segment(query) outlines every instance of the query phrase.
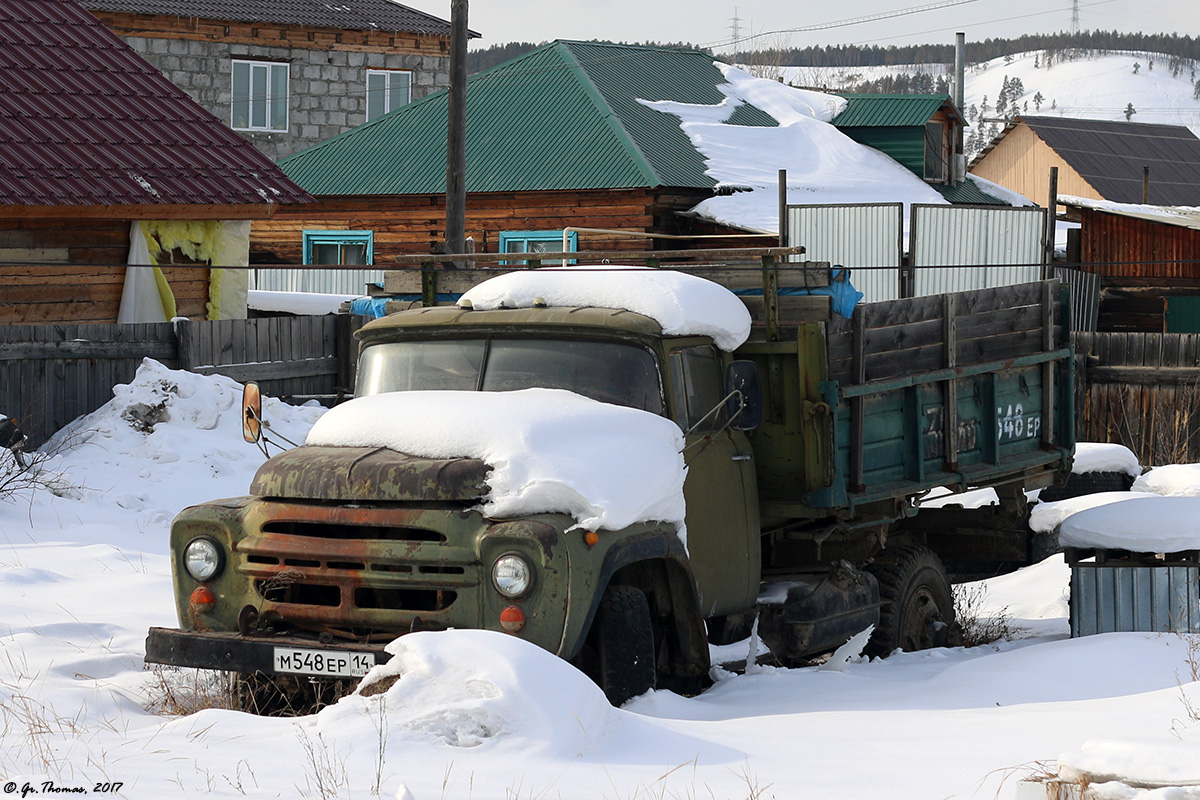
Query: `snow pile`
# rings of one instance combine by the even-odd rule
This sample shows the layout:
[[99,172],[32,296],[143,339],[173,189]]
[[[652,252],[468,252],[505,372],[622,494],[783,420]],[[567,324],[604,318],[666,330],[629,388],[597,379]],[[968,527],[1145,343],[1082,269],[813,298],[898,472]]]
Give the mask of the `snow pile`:
[[1156,468],[1137,478],[1132,487],[1133,491],[1154,493],[1160,495],[1176,497],[1200,497],[1200,464],[1176,464]]
[[[183,506],[211,499],[245,494],[249,481],[264,457],[241,437],[241,384],[221,375],[207,376],[167,368],[155,360],[145,359],[130,383],[114,386],[114,398],[94,412],[76,420],[54,435],[41,450],[58,454],[46,462],[43,469],[58,473],[57,483],[69,486],[77,499],[109,501],[141,515],[143,524],[170,520]],[[264,397],[264,414],[275,430],[296,441],[326,409],[317,406],[295,407]]]
[[[774,81],[756,78],[735,67],[716,62],[728,82],[717,87],[727,96],[721,104],[710,106],[663,101],[639,101],[651,108],[680,117],[680,126],[706,161],[706,172],[718,182],[718,188],[735,189],[735,193],[707,199],[692,210],[702,216],[729,225],[763,231],[778,230],[778,171],[786,168],[789,204],[892,202],[946,204],[943,197],[899,163],[876,150],[853,141],[830,122],[845,106],[845,100],[813,91],[796,89]],[[753,104],[780,122],[778,128],[726,124],[734,112],[743,103]]]
[[[539,647],[508,634],[478,630],[455,630],[442,632],[417,632],[394,640],[385,649],[393,656],[387,663],[376,666],[360,685],[358,695],[318,714],[317,725],[330,731],[354,724],[364,707],[383,701],[390,731],[416,739],[440,742],[456,747],[476,747],[492,739],[506,737],[524,739],[530,753],[548,750],[572,752],[586,746],[584,731],[601,731],[614,711],[599,687],[571,665]],[[372,693],[390,684],[382,695]]]
[[1135,454],[1128,448],[1120,444],[1104,443],[1077,442],[1075,450],[1072,472],[1078,474],[1097,472],[1123,472],[1136,479],[1142,474],[1142,468]]
[[1031,529],[1036,532],[1047,533],[1053,532],[1066,520],[1074,514],[1092,509],[1146,497],[1143,492],[1098,492],[1065,499],[1059,501],[1038,503],[1031,512],[1029,523]]
[[698,276],[667,270],[625,266],[578,266],[513,272],[492,278],[474,287],[462,296],[478,310],[531,307],[539,297],[549,306],[614,308],[635,312],[657,320],[666,335],[708,335],[724,350],[732,351],[742,344],[750,334],[751,318],[745,304],[724,287]]
[[1200,497],[1168,497],[1142,493],[1130,493],[1133,498],[1123,502],[1093,508],[1073,514],[1063,521],[1059,529],[1059,543],[1065,547],[1088,547],[1122,549],[1134,552],[1169,553],[1200,548]]
[[683,538],[683,435],[675,423],[645,411],[601,403],[564,390],[528,389],[512,392],[413,391],[358,397],[331,410],[313,426],[306,443],[312,445],[383,447],[409,454],[434,458],[476,457],[493,467],[488,480],[490,491],[481,510],[484,515],[499,518],[546,512],[570,513],[583,528],[618,530],[641,521],[673,522]]

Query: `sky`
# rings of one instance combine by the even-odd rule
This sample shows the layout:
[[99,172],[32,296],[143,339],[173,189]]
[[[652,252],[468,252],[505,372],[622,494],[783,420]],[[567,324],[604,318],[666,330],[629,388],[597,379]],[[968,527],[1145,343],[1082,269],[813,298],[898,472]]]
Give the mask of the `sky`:
[[[964,31],[970,41],[1069,30],[1073,3],[1065,0],[942,0],[950,5],[920,0],[869,0],[841,5],[806,0],[672,0],[656,3],[639,0],[558,0],[552,4],[537,0],[475,0],[469,11],[470,27],[482,35],[473,48],[514,41],[545,41],[557,38],[628,41],[686,42],[713,46],[729,40],[736,12],[742,36],[761,35],[754,41],[770,48],[851,43],[880,46],[952,41],[956,31]],[[1200,35],[1200,3],[1190,0],[1078,0],[1081,30],[1117,30]],[[771,32],[816,26],[929,6],[941,6],[927,11],[820,30],[777,34]],[[405,4],[447,19],[450,15],[450,0],[404,0]]]

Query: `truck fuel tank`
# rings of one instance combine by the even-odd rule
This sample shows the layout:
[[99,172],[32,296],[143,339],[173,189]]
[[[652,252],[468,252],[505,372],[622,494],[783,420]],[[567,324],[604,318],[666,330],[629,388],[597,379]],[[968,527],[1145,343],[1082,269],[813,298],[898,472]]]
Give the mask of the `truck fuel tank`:
[[868,572],[856,568],[846,561],[839,561],[827,573],[803,575],[765,584],[758,600],[759,634],[775,656],[789,666],[804,658],[835,649],[854,635],[879,622],[880,592],[876,578]]

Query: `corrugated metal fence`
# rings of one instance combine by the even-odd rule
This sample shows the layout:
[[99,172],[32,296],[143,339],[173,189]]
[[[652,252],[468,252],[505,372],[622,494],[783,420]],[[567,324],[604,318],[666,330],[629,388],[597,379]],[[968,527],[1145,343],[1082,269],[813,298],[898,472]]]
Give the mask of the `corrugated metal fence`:
[[[789,243],[806,246],[805,258],[849,267],[851,284],[864,294],[864,302],[891,300],[899,297],[936,295],[949,292],[998,287],[1040,280],[1043,274],[1045,210],[1035,207],[913,205],[906,240],[902,203],[787,206]],[[908,266],[903,268],[905,250],[909,253]]]
[[1025,283],[1041,279],[1045,210],[1034,207],[1015,208],[991,206],[912,205],[910,260],[914,274],[913,296],[923,296]]
[[803,259],[811,261],[824,261],[849,268],[851,284],[864,294],[864,303],[898,299],[899,295],[899,280],[903,241],[903,205],[899,203],[875,204],[790,205],[787,210],[789,241],[807,248]]
[[152,358],[172,368],[186,369],[203,374],[224,374],[238,381],[259,380],[265,394],[283,397],[332,394],[351,385],[353,378],[352,335],[356,317],[323,316],[126,325],[0,325],[0,411],[18,421],[34,447],[76,417],[94,411],[113,397],[113,386],[131,381],[144,358]]
[[280,269],[256,268],[251,270],[252,289],[274,291],[341,294],[358,296],[365,294],[367,284],[382,284],[384,277],[384,269],[325,269],[315,267],[304,269]]

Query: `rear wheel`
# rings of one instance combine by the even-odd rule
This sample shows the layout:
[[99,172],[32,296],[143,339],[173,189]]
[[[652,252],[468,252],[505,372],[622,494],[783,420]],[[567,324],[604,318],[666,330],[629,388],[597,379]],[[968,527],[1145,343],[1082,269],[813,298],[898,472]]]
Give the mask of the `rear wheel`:
[[600,603],[589,639],[595,653],[595,673],[593,677],[614,706],[620,706],[628,700],[656,687],[656,672],[654,638],[649,606],[645,593],[635,587],[622,585],[610,585],[605,591]]
[[906,546],[887,553],[867,568],[878,579],[882,604],[879,621],[866,649],[867,655],[883,657],[898,648],[908,652],[948,645],[954,625],[954,608],[949,579],[941,560],[926,546]]

